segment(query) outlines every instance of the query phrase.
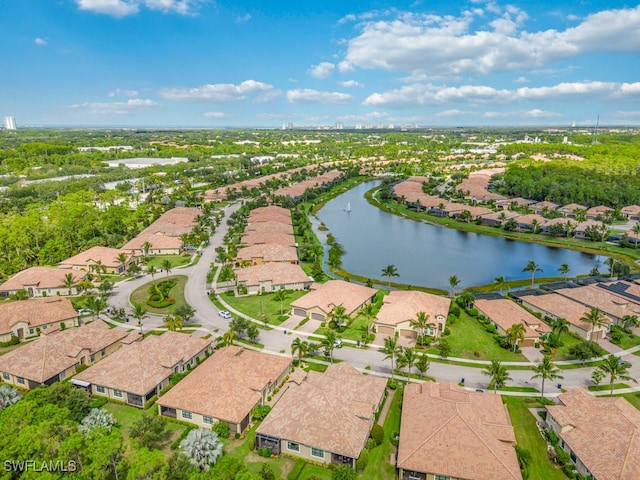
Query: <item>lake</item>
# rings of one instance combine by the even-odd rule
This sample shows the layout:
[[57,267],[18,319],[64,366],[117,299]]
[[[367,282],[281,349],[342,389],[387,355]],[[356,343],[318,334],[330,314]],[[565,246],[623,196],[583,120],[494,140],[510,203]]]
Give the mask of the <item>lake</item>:
[[374,279],[387,280],[380,274],[385,265],[394,264],[400,276],[390,279],[395,282],[450,290],[448,278],[455,273],[461,282],[457,289],[493,283],[496,277],[503,276],[508,280],[532,278],[530,274],[521,270],[532,259],[544,270],[535,276],[559,276],[558,267],[565,262],[570,266],[570,276],[586,274],[596,265],[603,274],[609,270],[604,265],[605,257],[562,248],[552,247],[493,236],[471,233],[411,220],[383,211],[368,203],[364,196],[367,191],[380,184],[379,180],[362,183],[331,200],[317,212],[317,217],[328,228],[328,232],[318,230],[319,222],[313,219],[314,230],[326,248],[326,234],[330,232],[347,251],[342,258],[342,268],[351,273]]

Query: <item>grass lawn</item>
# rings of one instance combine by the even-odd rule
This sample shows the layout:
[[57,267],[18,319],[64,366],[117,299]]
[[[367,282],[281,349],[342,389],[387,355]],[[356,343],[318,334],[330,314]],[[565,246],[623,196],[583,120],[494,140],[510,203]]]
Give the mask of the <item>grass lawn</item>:
[[626,335],[628,334],[623,334],[621,341],[616,345],[625,350],[631,348],[640,344],[640,336],[633,334]]
[[[274,300],[274,293],[268,293],[266,294],[245,296],[243,297],[237,297],[229,295],[222,295],[219,297],[233,308],[253,318],[261,320],[261,311],[268,314],[269,324],[278,325],[282,323],[280,319],[281,306],[280,301]],[[287,291],[287,295],[282,304],[282,310],[286,316],[290,309],[290,303],[307,293],[306,291]]]
[[168,277],[164,276],[158,277],[156,281],[170,280],[174,280],[178,283],[170,290],[170,296],[175,299],[175,303],[169,307],[159,309],[150,306],[146,303],[149,298],[148,289],[152,282],[147,283],[138,288],[131,294],[130,299],[131,303],[139,303],[143,304],[149,313],[154,313],[166,315],[172,312],[178,306],[186,304],[184,296],[184,288],[187,281],[188,277],[184,275],[171,275]]
[[[482,324],[470,316],[462,310],[460,316],[454,324],[448,326],[452,334],[446,337],[451,347],[450,357],[484,360],[515,361],[528,361],[524,355],[511,352],[500,347],[495,340],[492,335],[486,332]],[[438,354],[438,349],[434,347],[427,350],[429,353]]]
[[622,397],[624,398],[632,404],[636,409],[640,410],[640,392],[636,392],[634,393],[630,393],[618,395],[613,395],[617,397]]
[[168,259],[171,263],[172,268],[178,267],[184,265],[188,263],[192,255],[160,255],[158,256],[148,257],[151,259],[146,262],[146,266],[153,266],[159,270],[163,268],[162,265]]
[[[606,383],[607,384],[593,385],[588,386],[588,390],[591,391],[610,391],[611,387],[610,384]],[[631,387],[627,384],[623,383],[614,383],[613,387],[614,391],[614,393],[616,389],[626,388]]]
[[568,353],[571,347],[577,344],[582,343],[583,340],[568,334],[563,334],[561,339],[563,346],[558,348],[552,356],[553,361],[566,360],[572,360],[576,358]]
[[529,479],[562,480],[567,478],[562,471],[554,466],[547,458],[547,444],[538,431],[536,424],[536,418],[530,413],[529,408],[537,408],[542,406],[534,398],[521,397],[503,396],[502,401],[507,405],[516,436],[517,444],[531,453],[531,462],[529,466]]

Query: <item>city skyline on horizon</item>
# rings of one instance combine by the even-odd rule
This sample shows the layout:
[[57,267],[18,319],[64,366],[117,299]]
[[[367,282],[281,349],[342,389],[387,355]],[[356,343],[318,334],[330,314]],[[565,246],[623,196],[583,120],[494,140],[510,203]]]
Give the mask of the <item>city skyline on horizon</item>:
[[207,0],[61,0],[43,4],[35,0],[25,0],[5,5],[0,38],[6,52],[3,61],[7,73],[0,82],[0,117],[14,117],[18,126],[113,128],[256,128],[360,126],[428,127],[479,126],[535,126],[594,127],[599,116],[601,126],[640,126],[640,5],[631,6],[619,0],[609,1],[606,9],[588,0],[578,4],[522,1],[515,5],[489,0],[470,0],[461,6],[438,0],[425,4],[420,1],[374,2],[365,10],[338,1],[312,6],[281,0],[265,5],[251,0],[235,6]]

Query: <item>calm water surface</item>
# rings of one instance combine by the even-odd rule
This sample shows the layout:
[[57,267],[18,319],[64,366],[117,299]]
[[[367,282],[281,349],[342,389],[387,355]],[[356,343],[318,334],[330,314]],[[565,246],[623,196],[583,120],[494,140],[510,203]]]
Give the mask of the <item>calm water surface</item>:
[[[608,269],[602,265],[606,257],[559,248],[460,231],[410,220],[385,212],[369,204],[364,197],[365,192],[378,185],[380,181],[369,181],[361,184],[331,200],[316,214],[318,218],[345,248],[346,252],[342,259],[344,269],[354,274],[385,280],[381,275],[382,268],[389,264],[395,265],[400,277],[393,277],[392,281],[408,284],[450,289],[448,280],[451,275],[457,275],[461,282],[457,289],[473,286],[492,283],[496,277],[504,275],[507,280],[528,279],[532,275],[521,270],[529,260],[534,260],[544,271],[537,276],[559,276],[558,269],[561,264],[569,263],[571,276],[588,273],[595,265],[604,273]],[[326,232],[318,231],[319,223],[314,221],[314,229],[320,240],[326,244]],[[352,208],[350,212],[345,211],[348,205]]]

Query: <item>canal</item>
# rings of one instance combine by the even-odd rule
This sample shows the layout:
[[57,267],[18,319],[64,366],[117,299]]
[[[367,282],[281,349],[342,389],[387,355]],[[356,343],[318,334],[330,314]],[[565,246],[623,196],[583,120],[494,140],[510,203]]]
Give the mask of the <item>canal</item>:
[[543,269],[535,276],[559,276],[558,267],[565,262],[570,268],[570,276],[586,274],[595,266],[603,273],[608,270],[603,265],[606,257],[560,248],[512,240],[501,237],[465,232],[406,219],[379,209],[368,203],[364,196],[367,191],[380,184],[379,180],[362,183],[331,200],[317,212],[317,218],[328,228],[328,232],[318,230],[319,223],[314,220],[314,230],[326,247],[326,234],[330,232],[347,251],[342,258],[342,268],[351,273],[374,279],[386,280],[381,275],[382,268],[391,263],[396,266],[399,276],[390,280],[401,283],[438,288],[449,290],[449,276],[456,275],[461,282],[457,289],[492,283],[497,276],[504,276],[507,281],[531,278],[530,273],[521,271],[529,260],[533,260]]

